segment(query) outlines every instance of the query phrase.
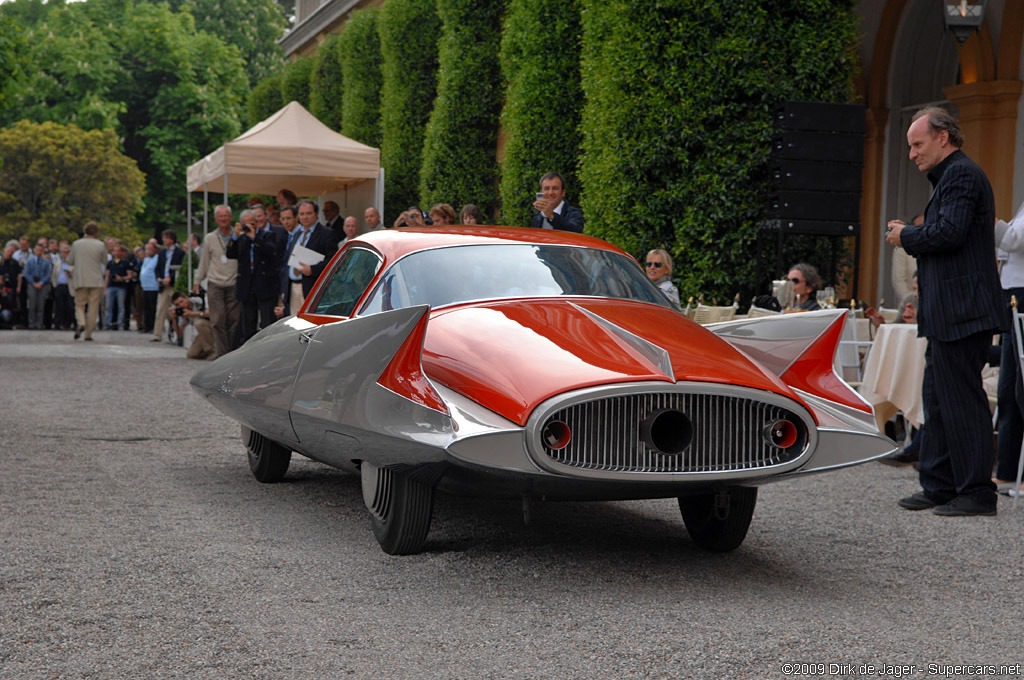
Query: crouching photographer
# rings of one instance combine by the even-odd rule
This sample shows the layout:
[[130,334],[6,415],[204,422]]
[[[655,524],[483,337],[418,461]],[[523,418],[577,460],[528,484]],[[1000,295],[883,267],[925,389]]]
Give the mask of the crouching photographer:
[[190,297],[177,291],[171,296],[172,308],[168,313],[177,336],[179,346],[183,346],[185,326],[192,324],[196,331],[196,336],[189,348],[186,356],[191,359],[208,359],[213,358],[213,339],[209,316],[202,294],[195,294]]

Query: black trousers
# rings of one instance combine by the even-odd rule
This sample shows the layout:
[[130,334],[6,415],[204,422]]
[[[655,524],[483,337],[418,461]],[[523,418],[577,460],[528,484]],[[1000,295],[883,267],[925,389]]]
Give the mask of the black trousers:
[[273,312],[276,301],[275,297],[261,299],[251,295],[242,304],[242,312],[240,324],[240,343],[244,343],[260,330],[270,325],[276,321],[276,317]]
[[982,385],[981,374],[992,340],[992,332],[981,332],[956,341],[944,342],[929,338],[922,393],[925,416],[919,459],[920,480],[923,491],[935,501],[945,503],[959,495],[969,496],[978,502],[994,508],[996,504],[995,486],[991,480],[994,454],[991,417],[987,397]]
[[58,284],[54,290],[54,324],[57,328],[62,329],[73,327],[75,323],[73,298],[70,293],[68,284]]
[[143,290],[143,320],[144,329],[150,333],[154,331],[155,320],[158,303],[159,291],[147,291]]

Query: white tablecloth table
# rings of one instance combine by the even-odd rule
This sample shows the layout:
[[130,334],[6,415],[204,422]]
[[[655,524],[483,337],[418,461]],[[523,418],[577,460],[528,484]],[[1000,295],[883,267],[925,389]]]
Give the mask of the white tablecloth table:
[[922,398],[922,387],[927,339],[917,337],[917,324],[894,324],[879,325],[865,365],[860,393],[874,408],[879,427],[883,428],[886,421],[897,412],[902,412],[905,418],[919,428],[924,422]]

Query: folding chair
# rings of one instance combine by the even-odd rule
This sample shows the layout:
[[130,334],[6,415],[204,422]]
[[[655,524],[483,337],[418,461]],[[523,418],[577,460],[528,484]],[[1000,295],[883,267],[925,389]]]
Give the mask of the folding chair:
[[[1018,308],[1017,300],[1014,295],[1011,300],[1014,332],[1016,340],[1016,346],[1018,357],[1018,370],[1024,372],[1024,317]],[[1013,506],[1015,509],[1021,494],[1022,477],[1024,477],[1024,442],[1022,442],[1021,452],[1019,458],[1017,475],[1015,487],[1011,492],[1014,497]]]
[[[839,373],[847,383],[856,388],[863,382],[863,363],[862,350],[870,350],[871,341],[858,339],[856,331],[857,325],[856,316],[854,310],[849,310],[845,320],[837,354],[837,362],[840,369]],[[846,369],[852,369],[855,376],[853,380],[848,379]]]

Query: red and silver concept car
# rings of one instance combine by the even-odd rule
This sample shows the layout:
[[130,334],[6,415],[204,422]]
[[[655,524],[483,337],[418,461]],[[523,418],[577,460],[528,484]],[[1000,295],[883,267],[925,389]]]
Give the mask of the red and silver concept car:
[[690,538],[708,550],[729,551],[742,543],[752,517],[759,485],[787,477],[848,466],[892,453],[896,447],[879,432],[870,407],[834,373],[833,362],[846,314],[837,310],[736,321],[704,329],[673,308],[628,254],[598,239],[564,232],[498,227],[380,230],[352,240],[333,258],[299,312],[258,333],[241,348],[199,369],[190,383],[217,408],[240,423],[252,473],[260,482],[276,482],[286,474],[292,452],[359,474],[375,537],[388,554],[419,552],[427,538],[435,492],[548,499],[601,500],[676,497]]

